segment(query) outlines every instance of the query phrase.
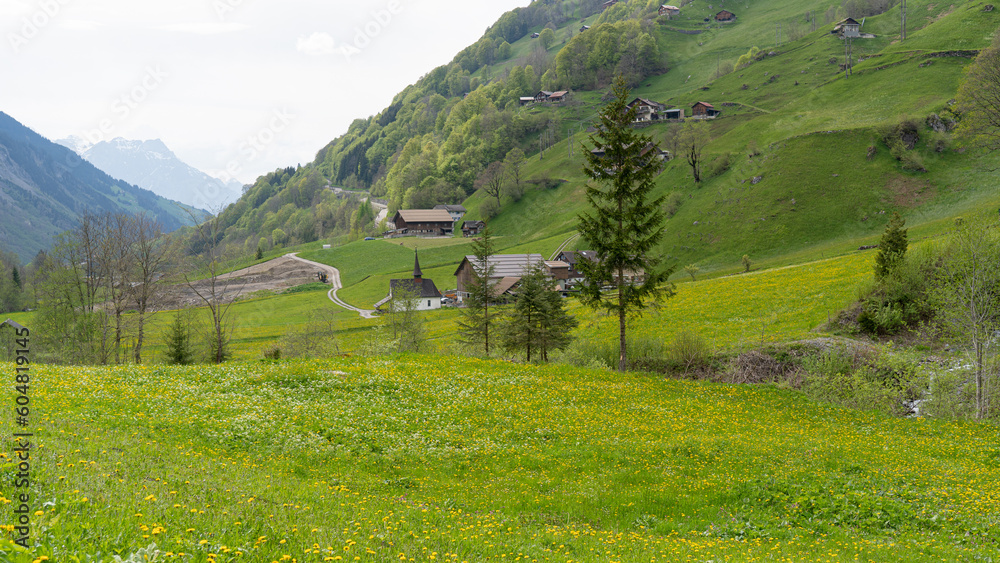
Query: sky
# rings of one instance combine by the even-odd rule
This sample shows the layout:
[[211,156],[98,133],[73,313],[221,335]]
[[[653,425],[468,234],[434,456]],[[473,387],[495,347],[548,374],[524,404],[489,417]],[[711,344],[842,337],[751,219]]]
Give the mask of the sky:
[[175,0],[0,0],[0,109],[52,141],[77,135],[92,144],[117,137],[140,140],[160,138],[185,162],[215,176],[250,183],[260,175],[277,168],[311,162],[322,147],[345,132],[352,120],[376,114],[390,104],[394,95],[437,66],[448,63],[462,49],[476,41],[506,11],[529,4],[529,0],[462,1],[458,0]]

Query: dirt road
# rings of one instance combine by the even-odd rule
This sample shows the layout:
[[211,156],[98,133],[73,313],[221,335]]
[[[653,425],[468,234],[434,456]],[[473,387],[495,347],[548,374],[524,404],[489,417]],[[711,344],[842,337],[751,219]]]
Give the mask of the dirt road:
[[322,270],[328,274],[328,278],[332,286],[328,293],[328,297],[337,305],[345,309],[357,312],[363,318],[375,318],[375,311],[362,309],[353,306],[340,299],[337,295],[337,291],[342,288],[339,270],[331,266],[301,258],[294,253],[291,253],[284,256],[284,258],[289,258]]

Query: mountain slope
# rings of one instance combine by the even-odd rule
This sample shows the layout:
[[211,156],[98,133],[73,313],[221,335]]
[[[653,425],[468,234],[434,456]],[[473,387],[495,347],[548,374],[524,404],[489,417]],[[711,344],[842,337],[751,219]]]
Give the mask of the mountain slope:
[[[381,114],[354,121],[348,131],[320,150],[315,161],[284,179],[271,175],[258,181],[227,222],[242,239],[254,232],[264,238],[273,221],[258,229],[261,214],[276,214],[288,198],[260,207],[269,194],[280,192],[316,172],[331,184],[363,189],[388,200],[391,208],[423,208],[439,203],[464,203],[470,220],[493,214],[475,179],[486,166],[519,149],[528,157],[520,175],[524,194],[504,197],[492,223],[496,233],[522,245],[571,233],[584,203],[583,151],[587,150],[587,131],[604,105],[608,79],[620,71],[631,78],[633,94],[686,110],[699,101],[713,102],[723,115],[705,123],[710,138],[703,150],[704,181],[696,184],[684,159],[671,161],[657,180],[657,194],[669,197],[673,207],[660,251],[682,263],[696,263],[707,271],[727,270],[746,253],[757,260],[854,248],[878,236],[893,210],[902,213],[914,227],[967,212],[970,208],[994,206],[996,181],[981,172],[982,157],[955,144],[949,130],[931,129],[929,122],[954,124],[959,118],[950,105],[969,63],[1000,25],[1000,13],[972,0],[947,4],[924,0],[908,1],[908,38],[899,41],[900,8],[881,1],[768,0],[727,7],[737,13],[736,22],[721,25],[711,20],[720,7],[709,0],[691,0],[676,17],[658,16],[655,3],[625,0],[606,10],[588,0],[550,0],[506,13],[480,41],[400,92]],[[844,77],[845,42],[830,31],[846,16],[856,17],[873,37],[854,41],[854,74]],[[894,153],[881,130],[902,120],[913,123],[918,139],[913,149]],[[644,132],[678,155],[678,134],[690,121],[652,123]],[[520,105],[520,97],[577,85],[566,103]],[[551,44],[530,35],[552,27]]]
[[72,149],[93,165],[115,178],[119,178],[151,191],[162,197],[181,202],[200,209],[215,210],[235,201],[240,197],[242,185],[235,180],[227,184],[200,171],[183,162],[159,139],[140,141],[117,138],[90,146],[81,146],[77,139],[69,138],[57,142]]
[[108,211],[149,212],[168,232],[190,223],[190,217],[183,206],[158,196],[151,192],[112,178],[68,149],[44,138],[21,124],[7,114],[0,112],[0,242],[27,262],[40,250],[50,248],[56,235],[74,227],[79,216],[85,212],[99,213]]

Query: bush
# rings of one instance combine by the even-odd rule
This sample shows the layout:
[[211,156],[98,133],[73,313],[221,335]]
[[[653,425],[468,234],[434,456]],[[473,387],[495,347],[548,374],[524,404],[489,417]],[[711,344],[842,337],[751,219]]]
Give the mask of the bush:
[[493,218],[499,214],[499,206],[494,199],[487,199],[480,204],[479,211],[481,220],[486,221]]
[[731,153],[727,152],[716,157],[707,167],[703,179],[708,179],[716,177],[722,174],[728,170],[731,164],[732,159],[731,157]]
[[677,334],[667,350],[667,356],[669,360],[683,369],[685,374],[708,365],[711,359],[711,350],[709,346],[700,334],[687,330],[683,330]]
[[664,213],[668,219],[673,217],[679,210],[683,203],[684,199],[680,193],[676,192],[672,192],[665,198],[664,207]]
[[927,380],[926,375],[913,358],[891,352],[887,347],[873,348],[862,348],[855,346],[830,348],[818,354],[803,358],[802,365],[804,372],[802,391],[813,398],[851,408],[877,411],[897,416],[909,414],[913,400],[921,396]]
[[917,247],[909,252],[907,257],[896,264],[885,276],[874,279],[871,283],[860,290],[861,311],[858,317],[858,325],[863,332],[873,335],[884,335],[893,334],[905,329],[914,327],[933,318],[935,310],[930,300],[931,281],[935,277],[937,254],[933,248]]

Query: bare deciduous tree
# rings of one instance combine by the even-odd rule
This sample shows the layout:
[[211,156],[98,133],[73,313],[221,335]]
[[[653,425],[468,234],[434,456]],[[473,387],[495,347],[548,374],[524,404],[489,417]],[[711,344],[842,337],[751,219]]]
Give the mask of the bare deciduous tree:
[[220,209],[214,215],[196,227],[193,236],[202,252],[194,257],[197,269],[206,275],[201,288],[187,271],[182,274],[186,284],[202,301],[209,310],[212,319],[212,332],[210,346],[212,362],[221,363],[228,359],[230,330],[228,325],[230,308],[245,286],[246,280],[231,276],[223,275],[230,270],[226,267],[228,261],[221,243],[224,234],[220,216]]

